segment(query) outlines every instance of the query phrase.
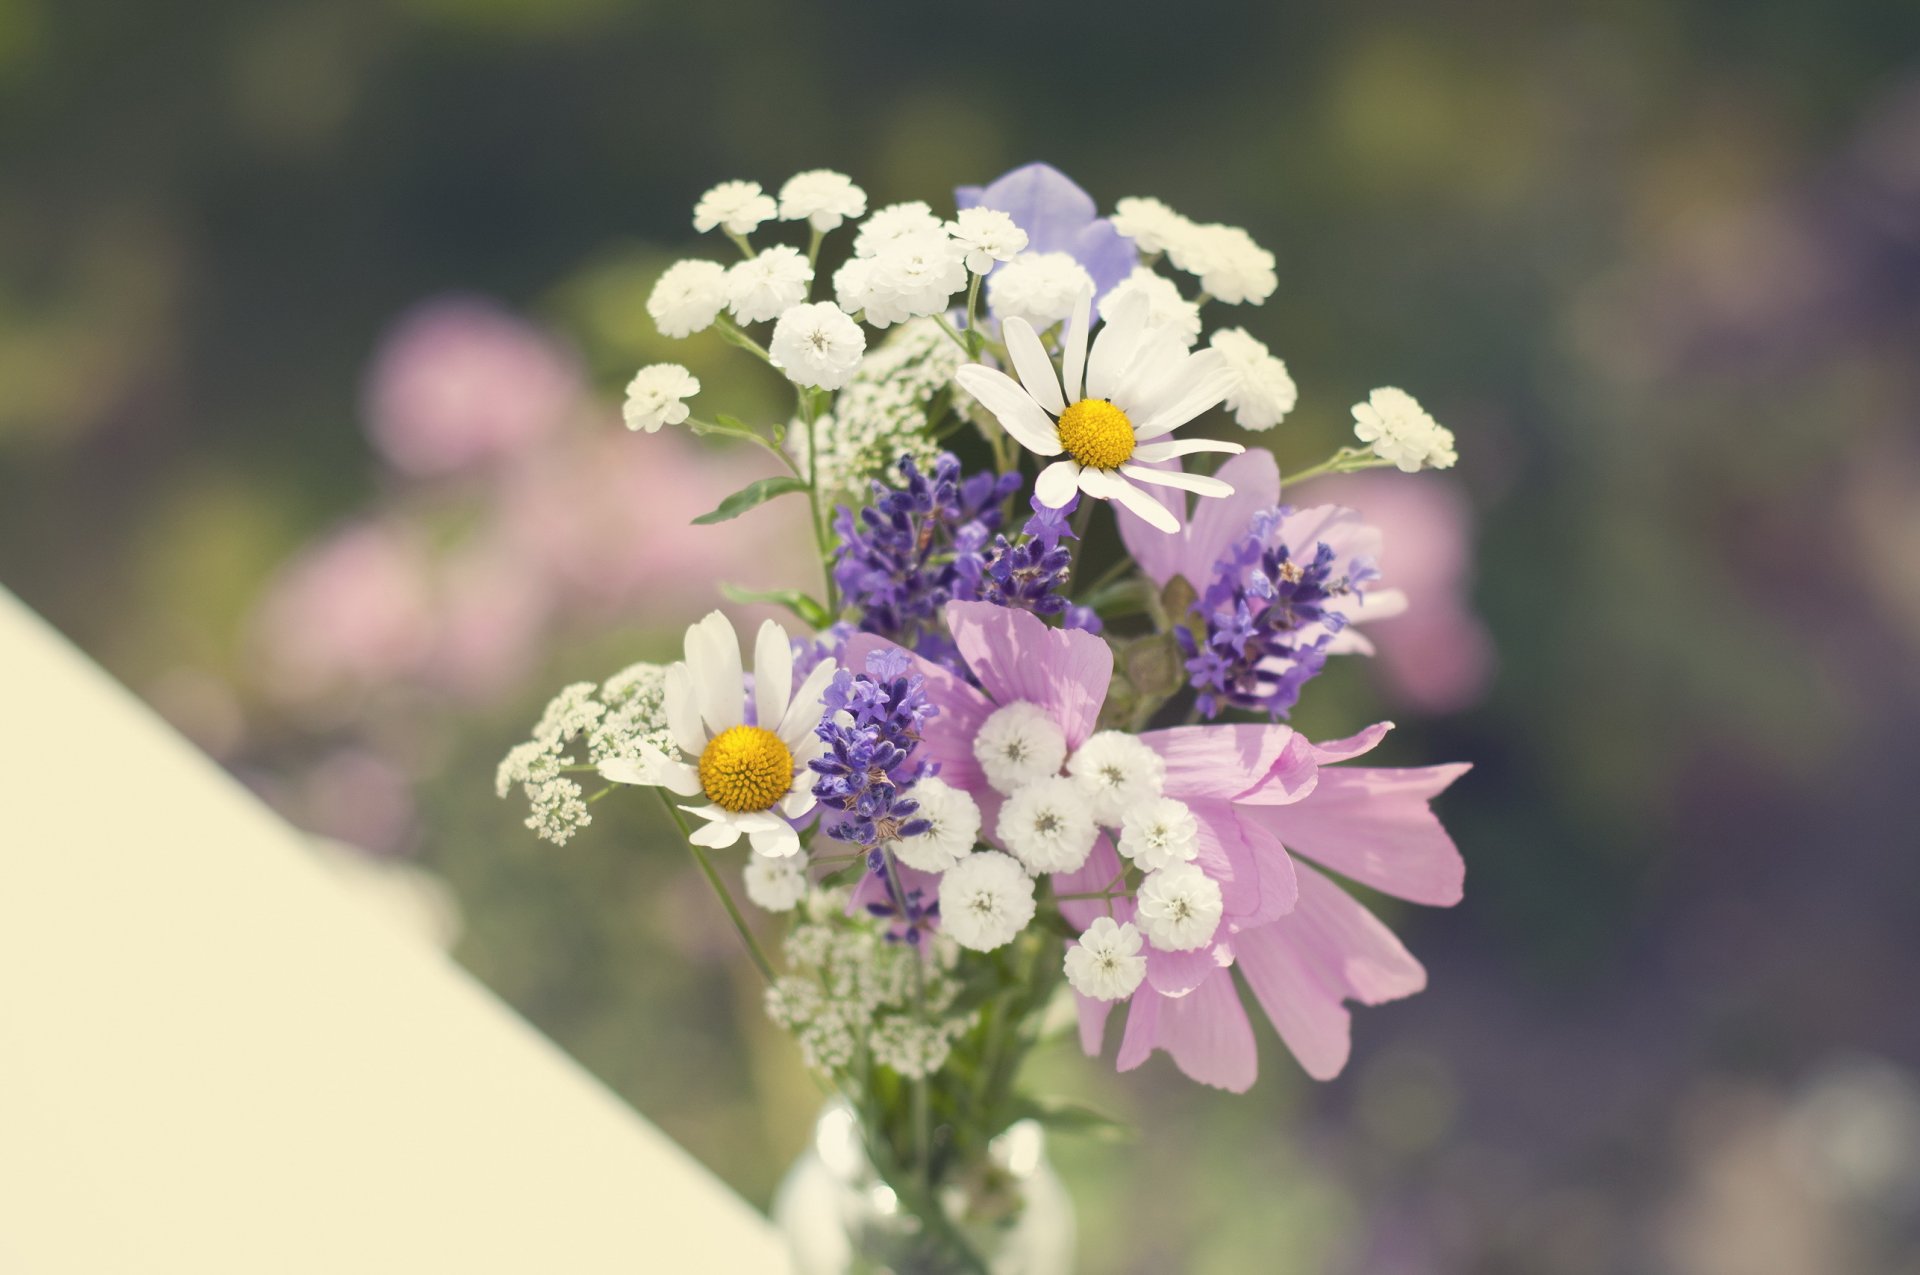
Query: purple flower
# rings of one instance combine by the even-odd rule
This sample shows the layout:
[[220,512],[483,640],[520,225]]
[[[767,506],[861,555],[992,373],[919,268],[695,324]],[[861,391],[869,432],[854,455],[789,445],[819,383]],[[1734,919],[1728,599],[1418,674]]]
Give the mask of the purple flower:
[[1005,211],[1028,236],[1029,252],[1066,252],[1075,258],[1091,275],[1099,297],[1127,277],[1138,261],[1134,242],[1120,234],[1109,219],[1098,217],[1093,197],[1048,163],[1035,162],[1008,172],[984,187],[968,186],[955,189],[956,206],[962,209],[979,206]]

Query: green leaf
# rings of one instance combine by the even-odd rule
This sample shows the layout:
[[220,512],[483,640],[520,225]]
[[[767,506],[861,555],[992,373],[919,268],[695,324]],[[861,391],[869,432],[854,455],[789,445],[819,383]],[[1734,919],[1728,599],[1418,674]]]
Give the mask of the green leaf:
[[1015,1119],[1030,1118],[1057,1132],[1083,1135],[1116,1142],[1131,1140],[1137,1134],[1133,1127],[1093,1109],[1082,1105],[1048,1098],[1019,1098],[1012,1105]]
[[732,584],[721,583],[721,590],[728,599],[740,603],[770,603],[784,607],[814,629],[823,629],[832,622],[832,617],[824,605],[815,599],[796,590],[748,590]]
[[752,508],[783,494],[807,490],[807,484],[795,476],[781,475],[759,480],[725,498],[713,511],[692,520],[694,525],[708,525],[732,519]]

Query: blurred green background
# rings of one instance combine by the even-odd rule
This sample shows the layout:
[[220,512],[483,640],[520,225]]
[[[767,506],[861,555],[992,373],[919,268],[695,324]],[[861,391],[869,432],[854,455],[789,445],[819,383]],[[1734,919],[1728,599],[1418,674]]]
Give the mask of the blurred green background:
[[[0,578],[303,826],[444,880],[464,920],[456,955],[633,1102],[761,1204],[804,1137],[815,1099],[696,877],[647,818],[610,809],[563,850],[536,844],[491,789],[493,764],[559,684],[665,655],[723,578],[766,585],[793,571],[777,507],[704,538],[684,522],[755,463],[618,430],[613,396],[641,362],[679,357],[741,416],[777,410],[777,391],[706,337],[675,346],[654,335],[642,305],[654,271],[694,245],[688,209],[714,181],[837,167],[885,201],[930,198],[1039,157],[1063,167],[1101,201],[1150,193],[1199,218],[1243,224],[1279,257],[1280,290],[1266,307],[1232,315],[1289,360],[1303,405],[1268,441],[1295,465],[1325,454],[1368,387],[1402,384],[1459,434],[1462,465],[1387,554],[1471,554],[1472,569],[1430,573],[1448,632],[1381,629],[1382,660],[1316,682],[1299,723],[1320,734],[1395,715],[1389,762],[1475,761],[1441,808],[1470,864],[1464,905],[1391,916],[1433,975],[1423,997],[1357,1015],[1355,1061],[1336,1083],[1311,1085],[1271,1039],[1252,1096],[1198,1090],[1160,1059],[1126,1078],[1063,1053],[1042,1059],[1044,1077],[1142,1125],[1128,1150],[1059,1142],[1094,1271],[1785,1275],[1920,1272],[1920,845],[1910,807],[1920,729],[1920,19],[1912,1],[1413,5],[644,4],[613,0],[0,1]],[[462,456],[448,426],[493,411],[501,442],[487,457]]]

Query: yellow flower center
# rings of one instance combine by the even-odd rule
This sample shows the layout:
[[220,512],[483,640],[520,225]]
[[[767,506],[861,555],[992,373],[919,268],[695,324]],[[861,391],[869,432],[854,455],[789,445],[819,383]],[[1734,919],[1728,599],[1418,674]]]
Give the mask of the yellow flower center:
[[1058,420],[1058,433],[1062,444],[1070,456],[1082,466],[1105,470],[1115,469],[1132,457],[1136,440],[1127,414],[1107,399],[1080,399],[1068,407]]
[[774,732],[758,726],[740,725],[729,728],[713,738],[704,749],[698,765],[699,779],[708,798],[724,809],[736,813],[766,811],[790,792],[793,782],[793,755]]

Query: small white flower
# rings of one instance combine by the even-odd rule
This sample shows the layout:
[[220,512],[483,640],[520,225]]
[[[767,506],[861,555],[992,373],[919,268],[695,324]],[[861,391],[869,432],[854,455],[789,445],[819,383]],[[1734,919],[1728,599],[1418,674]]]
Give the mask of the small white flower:
[[1035,915],[1034,883],[1011,856],[987,849],[968,856],[942,876],[939,889],[940,917],[943,931],[962,947],[978,951],[989,951],[1009,943]]
[[740,322],[749,323],[775,318],[789,307],[804,301],[814,272],[803,253],[791,246],[778,245],[764,250],[754,257],[737,263],[727,269],[728,308]]
[[1160,950],[1172,952],[1194,950],[1207,944],[1213,937],[1224,909],[1220,886],[1192,863],[1177,863],[1148,874],[1137,894],[1137,915],[1149,941]]
[[1198,338],[1202,325],[1200,307],[1183,297],[1176,283],[1147,266],[1136,266],[1129,276],[1114,287],[1101,299],[1102,306],[1110,309],[1138,293],[1146,298],[1148,322],[1155,326],[1166,328],[1178,334],[1184,347],[1190,349]]
[[702,234],[720,226],[735,235],[749,234],[762,223],[775,217],[778,211],[775,200],[764,193],[756,181],[730,181],[721,183],[707,191],[695,206],[693,225]]
[[890,205],[877,211],[864,222],[855,238],[853,249],[857,257],[875,256],[887,243],[900,236],[918,231],[944,229],[944,222],[935,215],[923,200]]
[[824,233],[836,230],[847,218],[858,218],[866,212],[866,193],[846,175],[829,170],[821,169],[799,173],[782,185],[779,196],[779,215],[784,221],[807,220],[813,230]]
[[751,854],[743,870],[743,879],[749,899],[756,905],[770,912],[786,912],[791,910],[807,895],[808,883],[804,867],[804,857],[799,855],[772,857],[755,852]]
[[1137,989],[1145,978],[1147,961],[1142,951],[1142,934],[1130,923],[1116,923],[1112,917],[1102,915],[1094,921],[1065,954],[1064,969],[1070,984],[1080,994],[1097,1000],[1112,1001],[1127,998]]
[[1140,251],[1150,254],[1165,252],[1170,244],[1192,229],[1193,223],[1158,199],[1147,197],[1129,197],[1118,200],[1111,222],[1119,233],[1133,240]]
[[686,337],[711,325],[727,300],[727,271],[718,263],[697,258],[678,261],[663,273],[649,296],[647,308],[661,334],[675,338]]
[[945,872],[972,851],[979,837],[981,813],[969,794],[934,777],[927,777],[916,782],[907,794],[919,805],[917,817],[927,820],[930,826],[926,832],[898,840],[892,848],[901,862],[922,871]]
[[664,690],[667,724],[678,758],[644,746],[638,758],[613,758],[599,764],[600,775],[614,782],[663,787],[682,797],[704,797],[709,804],[681,808],[709,822],[689,837],[695,845],[724,850],[746,835],[754,852],[776,858],[797,854],[801,843],[791,822],[813,809],[809,763],[826,751],[815,730],[822,716],[822,696],[837,668],[833,659],[822,660],[795,689],[791,640],[777,622],[764,621],[755,639],[754,696],[756,726],[745,724],[746,693],[742,657],[735,631],[725,615],[716,610],[687,630],[684,661],[668,666]]
[[[1090,286],[1080,294],[1062,340],[1062,361],[1058,372],[1032,324],[1021,316],[1006,317],[1001,332],[1017,379],[983,364],[965,364],[955,374],[956,382],[991,412],[1005,430],[1026,449],[1044,457],[1066,456],[1043,468],[1034,485],[1034,498],[1049,508],[1061,508],[1079,491],[1093,498],[1117,501],[1151,525],[1171,534],[1180,524],[1168,507],[1139,485],[1165,486],[1206,496],[1230,496],[1232,486],[1212,476],[1155,468],[1154,463],[1200,452],[1240,453],[1245,448],[1235,443],[1200,439],[1168,440],[1164,437],[1223,400],[1234,380],[1224,356],[1215,350],[1188,351],[1176,332],[1150,322],[1149,299],[1138,292],[1103,310],[1101,331],[1089,349],[1088,334],[1092,297]],[[996,281],[1020,267],[1025,256],[989,276]]]
[[1191,861],[1197,856],[1198,822],[1185,803],[1173,798],[1161,797],[1129,808],[1122,817],[1118,851],[1143,871],[1154,872],[1176,863]]
[[1060,776],[1049,776],[1025,785],[1010,795],[1003,805],[996,828],[999,841],[1034,873],[1072,872],[1084,864],[1098,835],[1091,801],[1074,780]]
[[664,363],[642,368],[628,384],[622,418],[629,429],[656,433],[662,425],[677,424],[687,419],[691,411],[684,400],[700,392],[701,384],[682,364]]
[[832,302],[794,305],[781,314],[769,343],[771,362],[796,384],[834,390],[843,387],[858,368],[867,342],[860,326]]
[[1412,396],[1397,388],[1384,387],[1372,390],[1368,402],[1354,405],[1355,435],[1361,442],[1370,443],[1376,455],[1410,474],[1424,468],[1448,469],[1457,462],[1454,435],[1434,420]]
[[1040,778],[1056,775],[1065,761],[1068,746],[1062,728],[1038,705],[1021,700],[996,709],[982,724],[973,741],[973,751],[991,785],[1000,793],[1009,793]]
[[1116,729],[1094,733],[1068,760],[1066,770],[1089,799],[1095,820],[1108,828],[1119,826],[1127,809],[1159,797],[1165,775],[1165,763],[1161,756],[1136,736]]
[[1094,290],[1093,278],[1075,258],[1064,252],[1023,252],[990,275],[987,287],[990,310],[1002,320],[1019,317],[1041,331],[1070,318],[1080,297]]
[[872,256],[851,258],[835,275],[836,297],[844,310],[861,313],[865,322],[880,328],[945,311],[951,297],[968,283],[963,248],[941,227],[913,229],[890,239]]
[[965,265],[971,273],[984,275],[993,269],[996,263],[1009,261],[1025,250],[1028,243],[1028,236],[1005,211],[974,206],[960,211],[948,227],[952,235],[966,250]]
[[1283,361],[1271,355],[1267,346],[1240,328],[1218,330],[1211,335],[1209,344],[1225,356],[1236,377],[1235,385],[1224,401],[1242,427],[1251,430],[1266,430],[1279,423],[1296,406],[1297,389]]
[[1199,278],[1203,292],[1226,303],[1263,303],[1277,287],[1273,254],[1262,248],[1241,228],[1215,224],[1188,226],[1175,232],[1167,246],[1168,256],[1176,267]]

